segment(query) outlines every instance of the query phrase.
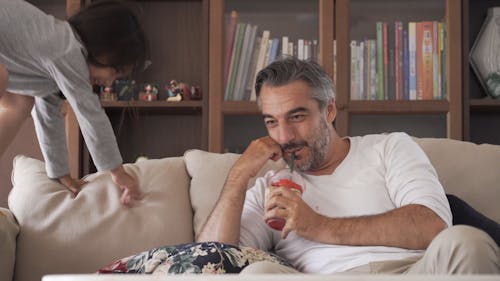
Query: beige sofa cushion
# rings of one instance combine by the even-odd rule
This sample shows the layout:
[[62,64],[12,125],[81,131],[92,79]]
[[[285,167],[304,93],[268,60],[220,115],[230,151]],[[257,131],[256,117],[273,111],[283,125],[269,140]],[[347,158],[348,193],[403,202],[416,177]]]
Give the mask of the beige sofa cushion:
[[425,138],[415,139],[429,157],[437,172],[440,180],[446,192],[458,196],[480,212],[499,223],[500,223],[500,209],[499,205],[500,193],[500,145],[483,144],[479,145],[468,142],[447,139]]
[[19,228],[12,215],[10,211],[4,208],[0,208],[0,280],[12,280],[14,268],[15,259],[16,243],[16,238],[19,232]]
[[143,200],[138,202],[130,209],[121,205],[119,188],[112,183],[109,173],[98,173],[90,175],[85,179],[89,182],[74,199],[63,186],[47,178],[43,163],[37,160],[21,156],[15,157],[12,180],[13,188],[9,196],[9,207],[17,219],[21,229],[18,239],[15,272],[15,281],[39,281],[42,275],[58,273],[91,273],[117,259],[155,247],[193,241],[192,214],[188,191],[189,178],[186,172],[182,157],[143,161],[136,164],[125,165],[125,169],[138,180],[143,196]]
[[[207,218],[210,214],[218,198],[224,184],[227,175],[232,166],[240,156],[239,154],[227,153],[224,154],[212,153],[200,150],[188,150],[184,156],[188,173],[191,177],[190,197],[192,206],[194,213],[194,219],[193,223],[196,236],[198,235]],[[249,187],[253,186],[256,178],[264,175],[266,171],[273,169],[278,169],[284,167],[285,163],[281,160],[276,162],[269,160],[263,168],[261,169],[256,177],[251,179],[248,184]]]

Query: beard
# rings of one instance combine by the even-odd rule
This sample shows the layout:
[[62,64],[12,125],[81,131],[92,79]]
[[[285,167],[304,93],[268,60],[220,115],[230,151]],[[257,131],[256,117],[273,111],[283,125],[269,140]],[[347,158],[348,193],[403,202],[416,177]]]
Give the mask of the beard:
[[296,158],[296,160],[303,160],[295,164],[295,168],[303,172],[310,170],[319,169],[323,163],[327,152],[327,148],[329,144],[331,139],[330,132],[327,121],[322,118],[320,124],[314,130],[310,141],[305,141],[294,143],[289,143],[282,146],[284,151],[293,151],[297,149],[305,147],[309,147],[311,149],[306,154],[299,158]]

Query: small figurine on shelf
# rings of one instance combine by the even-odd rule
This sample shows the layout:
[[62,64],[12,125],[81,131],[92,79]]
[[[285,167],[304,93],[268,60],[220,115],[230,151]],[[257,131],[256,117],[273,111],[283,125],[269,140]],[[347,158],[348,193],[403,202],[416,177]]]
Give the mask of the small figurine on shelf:
[[128,101],[131,100],[136,100],[137,98],[137,88],[136,81],[134,80],[122,79],[117,79],[119,80],[115,80],[114,85],[115,92],[118,100]]
[[116,101],[117,99],[116,93],[113,92],[113,88],[108,86],[101,86],[101,90],[99,95],[101,101]]
[[139,99],[143,101],[156,101],[158,98],[158,86],[155,84],[150,83],[146,83],[143,85],[143,89],[139,94]]
[[195,100],[201,100],[202,98],[202,90],[200,86],[191,86],[189,95],[190,99]]
[[165,87],[167,91],[168,96],[167,99],[168,102],[175,102],[180,101],[183,99],[182,90],[180,86],[176,80],[171,80],[168,85],[168,86]]

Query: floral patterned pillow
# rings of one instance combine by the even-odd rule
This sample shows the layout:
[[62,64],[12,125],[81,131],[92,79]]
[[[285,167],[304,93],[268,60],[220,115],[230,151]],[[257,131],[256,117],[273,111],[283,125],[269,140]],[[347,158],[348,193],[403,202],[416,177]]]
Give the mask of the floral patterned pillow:
[[291,265],[278,256],[261,250],[248,247],[238,247],[231,245],[214,242],[205,242],[201,243],[191,243],[172,246],[166,246],[157,248],[118,260],[100,269],[97,273],[132,273],[155,274],[178,274],[201,273],[239,273],[243,268],[252,263],[260,261],[267,261],[274,262],[291,267]]

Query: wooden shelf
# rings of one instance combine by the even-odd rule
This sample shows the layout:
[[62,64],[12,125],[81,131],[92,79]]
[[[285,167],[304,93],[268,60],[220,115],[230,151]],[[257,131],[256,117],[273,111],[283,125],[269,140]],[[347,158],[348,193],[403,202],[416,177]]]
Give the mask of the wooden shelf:
[[446,100],[427,100],[425,101],[350,101],[347,106],[338,105],[338,110],[356,114],[434,114],[447,113],[449,110],[449,102]]
[[222,112],[226,115],[259,115],[260,113],[256,102],[250,101],[225,101],[222,105]]
[[102,106],[105,108],[122,108],[126,107],[147,108],[159,108],[157,107],[166,108],[202,108],[202,101],[183,101],[177,102],[155,101],[150,102],[146,101],[101,101]]
[[500,112],[500,99],[497,100],[489,98],[484,98],[482,99],[471,99],[469,100],[470,106],[470,110],[473,111],[496,111]]

